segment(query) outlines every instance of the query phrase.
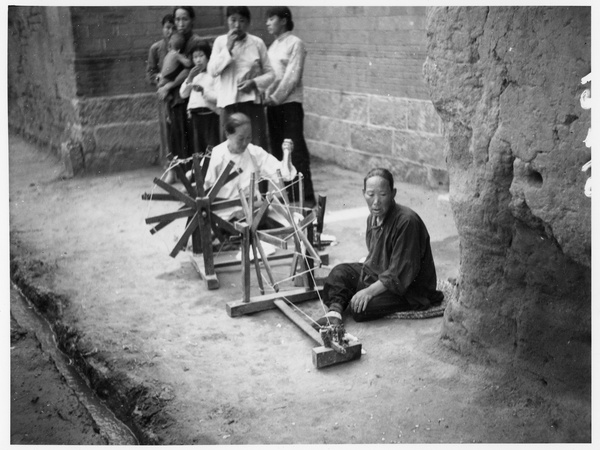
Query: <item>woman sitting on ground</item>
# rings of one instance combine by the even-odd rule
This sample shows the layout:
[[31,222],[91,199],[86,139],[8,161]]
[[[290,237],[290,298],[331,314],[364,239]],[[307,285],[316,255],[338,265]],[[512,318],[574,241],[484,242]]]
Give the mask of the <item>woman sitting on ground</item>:
[[[277,171],[280,171],[283,181],[292,181],[296,176],[297,172],[291,162],[292,145],[287,142],[283,144],[283,157],[280,161],[260,147],[251,143],[252,133],[250,118],[242,113],[233,113],[227,118],[224,129],[227,140],[212,149],[210,163],[206,174],[204,188],[208,189],[216,182],[219,176],[230,161],[234,163],[231,173],[238,171],[238,176],[223,186],[217,194],[220,199],[240,199],[239,189],[241,188],[246,197],[250,193],[251,174],[255,173],[255,184],[254,190],[257,200],[260,196],[258,185],[259,180],[269,180],[268,190],[272,191],[279,183]],[[219,211],[219,215],[228,220],[232,220],[243,217],[241,207]],[[284,222],[283,218],[270,209],[268,213],[269,217],[280,223]]]

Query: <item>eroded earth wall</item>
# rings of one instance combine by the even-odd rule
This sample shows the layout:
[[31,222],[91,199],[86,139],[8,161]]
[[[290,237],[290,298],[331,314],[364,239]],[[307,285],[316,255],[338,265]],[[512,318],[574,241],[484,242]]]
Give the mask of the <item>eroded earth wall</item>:
[[76,75],[73,69],[74,51],[70,16],[67,8],[46,8],[38,6],[9,6],[8,11],[7,73],[8,89],[8,124],[10,128],[30,140],[49,147],[58,154],[61,144],[69,135],[68,125],[76,122],[76,114],[72,101],[76,91]]
[[591,72],[591,9],[586,7],[455,7],[428,9],[428,58],[423,68],[433,102],[444,123],[445,149],[450,181],[450,198],[460,238],[461,257],[459,282],[460,294],[447,308],[442,332],[444,341],[461,352],[524,368],[545,383],[560,382],[573,386],[589,384],[591,365],[591,199],[584,195],[584,186],[588,175],[580,169],[592,156],[584,142],[591,123],[591,111],[582,109],[579,97],[585,88],[580,81]]

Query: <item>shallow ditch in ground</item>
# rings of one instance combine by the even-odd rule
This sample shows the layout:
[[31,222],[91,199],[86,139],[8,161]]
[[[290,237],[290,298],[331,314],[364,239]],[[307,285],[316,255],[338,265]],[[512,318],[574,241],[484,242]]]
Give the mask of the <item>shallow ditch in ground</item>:
[[36,285],[31,275],[38,273],[41,262],[18,262],[11,259],[11,313],[22,327],[33,331],[45,355],[49,356],[66,383],[86,409],[100,430],[100,434],[112,445],[147,445],[160,444],[160,439],[153,431],[155,423],[165,424],[170,418],[160,417],[165,401],[152,394],[152,388],[134,383],[127,375],[111,369],[106,361],[86,348],[80,348],[80,338],[77,330],[63,323],[61,315],[63,309],[69,301]]
[[110,445],[137,445],[139,441],[133,432],[122,422],[116,418],[114,414],[96,395],[73,363],[73,360],[60,350],[57,341],[56,336],[50,324],[14,284],[11,288],[11,314],[20,326],[34,333],[44,354],[50,357],[67,385],[75,394],[80,402],[89,413],[98,428],[100,433]]

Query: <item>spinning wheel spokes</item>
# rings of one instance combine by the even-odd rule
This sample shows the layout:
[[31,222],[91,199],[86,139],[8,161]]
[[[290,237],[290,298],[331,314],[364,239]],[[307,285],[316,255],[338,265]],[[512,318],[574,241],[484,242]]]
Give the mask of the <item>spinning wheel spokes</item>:
[[[235,163],[229,162],[211,188],[205,190],[204,185],[209,165],[210,157],[196,154],[190,158],[175,162],[169,170],[173,170],[184,189],[180,190],[158,178],[154,178],[154,184],[167,193],[150,194],[144,193],[142,199],[149,200],[173,201],[183,203],[176,211],[146,218],[146,224],[157,224],[149,231],[154,234],[180,218],[186,218],[187,222],[184,230],[169,256],[176,257],[181,250],[185,248],[191,237],[194,256],[201,253],[203,262],[196,261],[192,255],[193,262],[210,289],[218,288],[219,284],[215,274],[214,267],[211,231],[222,244],[227,239],[226,234],[233,235],[239,235],[238,231],[228,222],[220,218],[214,211],[240,204],[239,200],[233,201],[224,201],[217,198],[219,191],[229,182],[239,175],[238,171],[232,172]],[[186,176],[183,165],[191,160],[192,182]]]
[[[317,216],[312,211],[300,220],[295,217],[285,195],[279,200],[278,194],[284,192],[283,182],[280,177],[279,186],[275,185],[275,189],[268,192],[260,207],[256,209],[252,206],[254,201],[254,174],[252,174],[251,179],[249,200],[247,202],[240,189],[241,204],[246,218],[245,224],[237,224],[236,228],[242,233],[243,239],[248,241],[248,253],[251,248],[254,256],[254,265],[261,295],[264,291],[261,263],[271,286],[275,292],[279,292],[279,285],[280,281],[276,281],[262,242],[268,243],[282,249],[288,249],[288,240],[293,239],[295,250],[289,279],[302,275],[306,287],[312,289],[315,283],[313,273],[314,265],[312,260],[317,261],[320,267],[322,261],[311,243],[312,235],[312,225]],[[258,226],[269,209],[284,217],[288,224],[280,228],[273,229],[259,230]],[[250,261],[242,260],[244,286],[250,282],[248,277]],[[249,289],[244,289],[243,301],[248,302],[250,298]],[[297,274],[298,260],[302,262],[302,274]],[[304,230],[309,232],[308,238]],[[312,261],[306,262],[307,257]],[[245,253],[241,251],[243,259]],[[258,261],[259,256],[262,262]]]
[[[170,254],[174,258],[185,246],[190,238],[199,232],[199,228],[207,227],[214,231],[216,238],[223,242],[225,238],[220,228],[225,228],[229,233],[237,234],[236,230],[231,226],[224,225],[212,211],[235,204],[237,202],[217,202],[217,195],[223,186],[237,176],[238,172],[230,173],[234,165],[231,161],[224,169],[213,186],[205,192],[204,182],[208,168],[210,157],[205,156],[201,158],[198,154],[192,156],[192,170],[194,185],[186,177],[183,164],[189,160],[178,161],[171,167],[186,190],[182,191],[158,178],[154,178],[154,183],[166,192],[166,194],[145,194],[141,197],[146,200],[157,200],[178,201],[185,204],[176,211],[146,218],[146,224],[158,223],[151,230],[152,235],[177,219],[182,218],[188,218],[185,230]],[[206,197],[209,203],[197,201]],[[211,203],[215,203],[215,207],[211,209]],[[210,218],[206,222],[201,219]]]
[[[288,250],[288,241],[293,239],[295,251],[291,253],[278,254],[273,259],[292,256],[293,261],[288,280],[301,275],[307,287],[312,288],[314,284],[308,276],[314,268],[313,260],[320,266],[321,261],[312,244],[312,225],[316,218],[313,211],[298,220],[292,209],[299,210],[289,205],[283,180],[280,173],[259,206],[256,202],[256,174],[252,173],[248,193],[239,190],[239,199],[222,200],[218,198],[219,191],[241,172],[233,171],[234,162],[229,162],[220,174],[212,187],[204,190],[204,182],[208,171],[209,157],[194,155],[191,162],[192,182],[185,176],[184,165],[188,160],[178,162],[171,168],[180,180],[183,186],[182,191],[156,177],[153,182],[166,193],[141,196],[147,200],[164,200],[182,203],[176,211],[161,214],[146,218],[146,223],[154,226],[150,231],[154,234],[180,218],[186,218],[186,225],[169,256],[176,257],[192,237],[193,261],[202,277],[208,281],[209,275],[215,278],[208,286],[219,287],[214,273],[213,249],[212,244],[214,237],[223,244],[232,236],[242,236],[242,267],[244,292],[243,299],[250,299],[250,265],[254,264],[259,291],[264,295],[266,284],[278,293],[281,281],[277,281],[263,243],[267,243],[280,249]],[[269,230],[259,230],[259,226],[264,217],[272,211],[279,214],[289,223],[280,228]],[[246,222],[231,223],[219,216],[216,212],[234,206],[241,206]],[[203,267],[199,267],[199,261],[195,260],[196,255],[202,253]],[[301,273],[298,273],[298,263],[301,263]],[[250,259],[250,251],[254,257]]]

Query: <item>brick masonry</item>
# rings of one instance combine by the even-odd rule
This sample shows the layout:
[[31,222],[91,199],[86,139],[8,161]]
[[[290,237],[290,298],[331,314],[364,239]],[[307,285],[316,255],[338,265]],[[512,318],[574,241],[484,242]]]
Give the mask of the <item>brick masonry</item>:
[[426,57],[426,9],[422,7],[355,7],[304,7],[293,8],[295,32],[306,43],[308,54],[304,75],[305,89],[305,131],[311,154],[361,172],[373,167],[382,166],[389,168],[399,180],[444,190],[448,188],[448,179],[443,150],[442,123],[431,102],[422,75],[422,67]]
[[[171,7],[152,6],[144,7],[9,7],[9,123],[12,128],[58,152],[66,141],[80,149],[81,157],[72,164],[74,172],[120,170],[157,162],[159,141],[156,106],[153,89],[145,80],[145,64],[149,46],[161,37],[160,18],[173,11]],[[306,42],[308,54],[304,75],[305,93],[305,131],[311,154],[361,172],[367,167],[383,165],[391,169],[399,180],[445,189],[448,185],[443,149],[441,122],[433,108],[422,75],[422,67],[426,57],[426,10],[422,7],[337,7],[292,7],[296,34]],[[195,31],[208,39],[225,32],[224,7],[196,7]],[[251,7],[252,19],[251,32],[263,38],[268,46],[273,39],[265,32],[265,7]]]

